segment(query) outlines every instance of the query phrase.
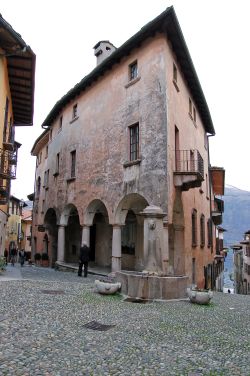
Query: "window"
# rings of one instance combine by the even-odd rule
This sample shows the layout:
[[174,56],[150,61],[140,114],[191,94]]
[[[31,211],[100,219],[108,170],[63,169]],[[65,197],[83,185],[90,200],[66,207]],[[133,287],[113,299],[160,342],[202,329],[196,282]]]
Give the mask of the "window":
[[192,230],[192,245],[193,247],[197,246],[197,210],[195,209],[193,209],[191,218]]
[[196,110],[194,106],[193,108],[193,119],[196,124]]
[[42,213],[44,213],[45,205],[45,200],[42,200]]
[[177,68],[175,64],[173,62],[173,79],[177,84]]
[[42,178],[38,177],[37,182],[37,196],[41,195],[40,194],[41,186],[41,179]]
[[200,246],[203,247],[205,246],[205,216],[202,214],[200,218]]
[[60,160],[60,153],[57,153],[56,158],[56,168],[55,173],[59,174]]
[[59,120],[59,129],[61,130],[62,129],[63,117],[62,115]]
[[207,246],[210,247],[211,247],[212,243],[212,222],[210,218],[207,222]]
[[75,178],[76,166],[76,152],[75,150],[71,152],[71,178]]
[[137,61],[133,62],[133,63],[129,65],[129,79],[130,81],[133,80],[138,77],[138,68]]
[[134,125],[129,127],[130,139],[130,161],[136,160],[139,159],[139,125],[138,123]]
[[189,113],[192,118],[192,102],[190,98],[189,99]]
[[49,135],[51,141],[53,137],[53,130],[51,128],[50,133],[50,137]]
[[6,142],[7,136],[8,119],[9,109],[9,101],[8,97],[6,97],[5,108],[4,123],[3,138],[3,142]]
[[75,119],[77,116],[77,105],[76,103],[73,107],[72,118],[73,119]]
[[46,145],[46,147],[45,158],[49,157],[48,156],[48,145]]

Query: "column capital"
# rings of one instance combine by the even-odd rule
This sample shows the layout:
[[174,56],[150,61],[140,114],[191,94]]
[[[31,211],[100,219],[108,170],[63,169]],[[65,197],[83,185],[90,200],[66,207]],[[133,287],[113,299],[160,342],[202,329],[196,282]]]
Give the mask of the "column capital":
[[111,225],[113,226],[111,227],[116,228],[120,228],[126,224],[121,224],[115,223]]

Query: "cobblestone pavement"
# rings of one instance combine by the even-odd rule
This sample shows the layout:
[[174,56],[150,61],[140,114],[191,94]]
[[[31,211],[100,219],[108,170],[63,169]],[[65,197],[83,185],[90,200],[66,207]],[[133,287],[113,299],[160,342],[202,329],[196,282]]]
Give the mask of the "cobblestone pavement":
[[[76,273],[57,272],[51,269],[25,266],[21,271],[23,280],[0,281],[0,375],[28,376],[111,375],[162,375],[166,376],[177,375],[197,376],[202,375],[250,375],[250,327],[249,322],[250,296],[216,293],[210,306],[201,306],[192,304],[187,301],[158,302],[145,304],[125,303],[120,296],[101,296],[94,292],[93,285],[95,277],[79,278]],[[115,325],[106,331],[97,331],[83,326],[90,321],[97,321],[103,324]]]

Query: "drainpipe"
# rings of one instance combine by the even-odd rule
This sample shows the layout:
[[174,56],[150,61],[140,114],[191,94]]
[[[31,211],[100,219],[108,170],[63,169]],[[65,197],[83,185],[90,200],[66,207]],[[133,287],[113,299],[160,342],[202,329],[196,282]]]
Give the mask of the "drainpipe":
[[[211,192],[212,194],[211,181],[211,177],[210,166],[211,168],[210,159],[209,141],[209,137],[211,137],[215,135],[213,134],[209,134],[211,135],[207,135],[208,141],[207,145],[208,147],[208,167],[209,165],[208,174],[209,186],[210,204],[210,211],[211,229],[211,254],[213,254],[214,247],[213,246],[213,237],[214,237],[212,229],[212,199]],[[214,282],[212,277],[213,275],[213,273],[211,273],[211,287],[213,290],[214,286]],[[209,270],[212,270],[212,266],[211,269]]]
[[[211,195],[212,191],[211,184],[211,177],[210,168],[211,166],[210,161],[210,157],[209,142],[209,138],[208,141],[208,163],[209,169],[208,174],[209,182],[209,186],[210,202],[210,217],[212,221],[212,202],[211,198],[212,199]],[[213,233],[212,231],[211,248],[211,253],[213,253]],[[211,135],[207,135],[208,138],[214,136],[214,134],[209,134]]]

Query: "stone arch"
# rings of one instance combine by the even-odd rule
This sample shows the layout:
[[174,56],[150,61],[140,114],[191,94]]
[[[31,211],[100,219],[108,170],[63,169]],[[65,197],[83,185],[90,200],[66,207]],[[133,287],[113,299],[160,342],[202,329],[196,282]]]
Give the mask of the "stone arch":
[[64,258],[65,262],[73,263],[77,263],[79,259],[80,248],[81,244],[81,239],[82,235],[81,230],[79,214],[77,207],[73,204],[67,204],[61,214],[60,219],[60,225],[65,227],[65,245]]
[[148,201],[142,196],[139,194],[135,193],[131,193],[122,198],[117,207],[115,211],[115,217],[114,223],[124,225],[126,220],[127,215],[129,210],[131,210],[137,215],[144,210],[145,207],[149,205]]
[[147,200],[142,196],[136,193],[134,193],[125,196],[119,203],[115,212],[115,224],[121,225],[121,250],[122,254],[121,261],[121,269],[134,270],[138,270],[140,271],[144,269],[144,223],[143,216],[140,216],[140,213],[149,205]]
[[93,224],[93,221],[96,214],[101,213],[104,217],[106,222],[109,223],[109,217],[107,208],[105,204],[99,199],[95,199],[90,202],[85,211],[83,216],[84,224],[89,226]]
[[85,211],[83,217],[84,222],[84,226],[89,227],[89,236],[90,256],[90,260],[94,265],[109,268],[111,267],[112,245],[112,227],[109,222],[109,216],[107,208],[105,204],[99,199],[95,199],[90,202]]

